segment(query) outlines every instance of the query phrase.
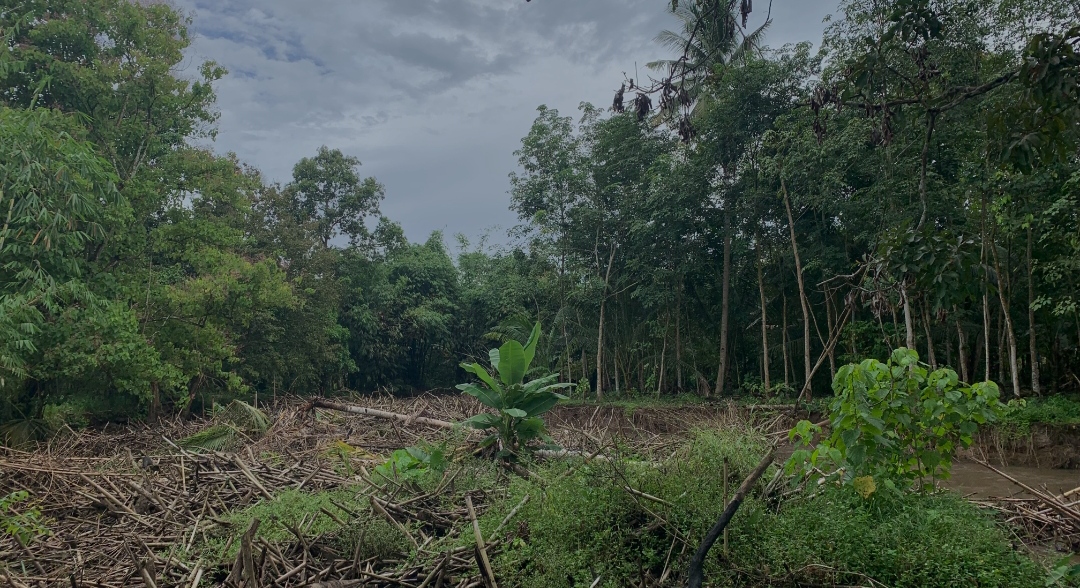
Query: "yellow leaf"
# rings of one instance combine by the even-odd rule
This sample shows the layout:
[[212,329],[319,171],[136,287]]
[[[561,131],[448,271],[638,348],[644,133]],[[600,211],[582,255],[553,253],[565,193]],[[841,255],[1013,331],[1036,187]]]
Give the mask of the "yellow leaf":
[[865,499],[868,499],[876,490],[876,484],[872,476],[863,476],[863,477],[854,478],[853,485],[857,493]]

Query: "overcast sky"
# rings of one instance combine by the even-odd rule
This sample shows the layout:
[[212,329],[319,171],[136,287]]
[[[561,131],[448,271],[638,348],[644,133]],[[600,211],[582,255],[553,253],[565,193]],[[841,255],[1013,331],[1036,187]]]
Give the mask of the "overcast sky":
[[[459,231],[474,239],[490,228],[492,242],[506,242],[506,230],[517,222],[508,208],[509,173],[517,168],[514,152],[543,104],[575,117],[580,101],[608,106],[625,73],[666,54],[651,41],[661,29],[676,29],[676,22],[665,10],[667,0],[421,0],[174,0],[174,4],[193,18],[189,68],[209,58],[228,68],[230,74],[216,85],[220,118],[214,150],[232,153],[261,169],[269,181],[288,182],[294,162],[326,145],[361,159],[363,176],[374,175],[387,189],[381,212],[402,224],[410,240],[422,241],[434,230],[443,230],[449,243]],[[819,45],[824,17],[837,8],[835,0],[775,0],[767,42],[771,47],[807,40]],[[757,0],[750,27],[764,20],[768,0]]]

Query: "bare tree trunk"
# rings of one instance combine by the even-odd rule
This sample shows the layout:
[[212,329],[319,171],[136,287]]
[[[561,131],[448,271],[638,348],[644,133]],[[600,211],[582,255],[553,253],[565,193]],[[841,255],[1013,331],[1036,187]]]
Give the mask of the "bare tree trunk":
[[587,354],[583,346],[581,352],[582,379],[583,381],[588,382]]
[[1005,368],[1007,364],[1005,345],[1005,326],[1000,307],[997,314],[998,326],[998,334],[997,338],[998,348],[997,352],[998,362],[998,382],[1003,384],[1005,380]]
[[666,350],[668,341],[668,328],[670,324],[670,318],[668,316],[663,333],[663,342],[659,365],[659,372],[657,388],[657,394],[658,398],[662,394],[665,371]]
[[1009,362],[1011,381],[1013,388],[1013,394],[1016,398],[1020,396],[1019,378],[1017,360],[1017,343],[1011,319],[1006,289],[1007,291],[1009,284],[1009,277],[1002,274],[996,248],[991,242],[990,246],[993,255],[999,283],[998,293],[1002,311],[1003,322],[1007,337],[1009,352]]
[[[982,340],[983,338],[983,333],[977,331],[976,336],[974,357],[972,361],[972,377],[977,370],[983,354],[988,348]],[[989,377],[984,377],[984,381],[988,381]]]
[[732,238],[729,212],[725,211],[724,216],[724,229],[725,235],[723,259],[722,286],[722,306],[720,334],[720,343],[718,371],[714,391],[716,396],[722,395],[724,391],[728,364],[728,340],[731,256]]
[[959,319],[955,320],[958,335],[959,355],[958,361],[960,368],[962,380],[966,383],[970,383],[967,359],[966,342],[966,334]]
[[[834,325],[836,318],[834,314],[834,307],[832,303],[832,296],[830,291],[826,289],[823,293],[825,295],[827,326],[831,340],[833,333]],[[830,370],[830,382],[835,379],[836,373],[835,350],[834,346],[828,349],[828,358]]]
[[789,340],[788,335],[786,292],[782,292],[782,345],[783,357],[784,379],[785,387],[790,387],[790,371],[789,367],[790,363],[788,351]]
[[928,303],[924,298],[922,308],[923,321],[924,329],[927,340],[927,351],[929,363],[932,370],[937,370],[937,362],[933,342],[931,326],[931,320]]
[[915,350],[915,339],[911,307],[907,287],[906,277],[901,283],[901,296],[903,304],[905,327],[906,334],[905,345],[908,349]]
[[681,288],[677,291],[676,306],[675,329],[675,349],[676,371],[677,380],[676,393],[681,393],[683,389],[682,364],[681,353],[681,334],[680,330],[681,316]]
[[1032,245],[1033,237],[1030,222],[1027,229],[1027,245],[1026,249],[1028,298],[1029,344],[1031,371],[1031,380],[1032,390],[1034,394],[1041,396],[1039,365],[1034,308],[1035,298],[1033,280],[1033,264]]
[[602,400],[603,396],[603,353],[604,331],[604,315],[610,276],[616,249],[613,242],[611,249],[603,286],[600,303],[596,368],[596,392],[597,400]]
[[789,223],[789,233],[795,261],[797,279],[804,324],[804,375],[806,379],[800,397],[805,396],[805,400],[812,400],[812,394],[810,387],[811,363],[810,352],[810,319],[809,306],[805,290],[800,260],[794,228],[794,221],[788,193],[785,180],[781,177],[781,184],[785,207]]
[[[989,286],[989,262],[987,252],[987,199],[985,191],[982,195],[981,216],[981,235],[980,260],[984,267],[985,280],[983,298],[983,352],[985,359],[984,381],[990,381],[991,369],[990,339],[991,335],[990,329]],[[973,369],[978,367],[973,365]]]
[[[158,381],[155,380],[151,382],[151,401],[148,410],[148,421],[155,422],[159,420],[161,415],[161,406],[160,387]],[[190,410],[190,408],[194,394],[192,394],[185,410],[186,411]]]
[[762,355],[762,363],[763,381],[766,395],[770,394],[771,388],[769,358],[766,304],[767,302],[763,278],[762,261],[759,255],[757,267],[757,276],[759,289],[761,308]]

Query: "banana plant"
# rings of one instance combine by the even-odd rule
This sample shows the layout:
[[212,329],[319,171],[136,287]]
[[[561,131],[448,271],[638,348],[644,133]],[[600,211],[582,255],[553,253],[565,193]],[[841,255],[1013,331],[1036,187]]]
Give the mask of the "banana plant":
[[482,413],[466,420],[464,424],[473,428],[492,432],[480,444],[485,447],[498,444],[497,458],[513,459],[522,451],[528,449],[530,443],[538,440],[550,443],[542,415],[567,397],[555,391],[564,388],[571,387],[573,383],[555,383],[558,373],[525,382],[525,376],[533,360],[542,327],[537,321],[525,345],[513,339],[489,352],[490,363],[498,378],[493,377],[484,367],[476,363],[462,363],[460,367],[479,378],[481,384],[465,383],[456,386],[462,392],[474,397],[486,406],[495,409],[497,413]]

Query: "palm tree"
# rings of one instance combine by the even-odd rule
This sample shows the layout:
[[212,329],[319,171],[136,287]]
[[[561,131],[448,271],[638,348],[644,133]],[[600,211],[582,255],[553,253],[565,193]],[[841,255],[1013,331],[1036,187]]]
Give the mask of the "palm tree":
[[671,117],[680,103],[695,105],[690,114],[695,113],[698,100],[706,81],[716,73],[717,66],[723,66],[745,58],[760,47],[765,32],[772,21],[768,16],[764,24],[748,34],[744,30],[750,7],[750,0],[704,0],[679,2],[673,6],[672,14],[681,22],[681,32],[663,30],[654,40],[664,47],[683,54],[682,58],[653,61],[645,65],[652,70],[664,72],[669,88],[664,88],[675,98],[665,101],[662,116]]

